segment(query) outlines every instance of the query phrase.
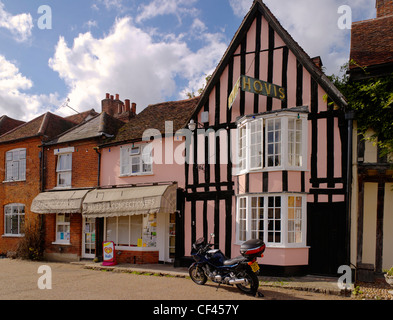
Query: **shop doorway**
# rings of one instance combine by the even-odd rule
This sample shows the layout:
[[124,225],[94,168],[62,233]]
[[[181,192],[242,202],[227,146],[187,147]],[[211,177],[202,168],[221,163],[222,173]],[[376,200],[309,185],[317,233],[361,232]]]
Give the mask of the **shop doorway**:
[[175,249],[176,229],[176,213],[173,213],[169,215],[169,257],[169,262],[174,262],[175,258]]
[[95,258],[96,252],[96,227],[95,218],[84,218],[83,221],[82,253],[82,257],[87,259],[91,259]]

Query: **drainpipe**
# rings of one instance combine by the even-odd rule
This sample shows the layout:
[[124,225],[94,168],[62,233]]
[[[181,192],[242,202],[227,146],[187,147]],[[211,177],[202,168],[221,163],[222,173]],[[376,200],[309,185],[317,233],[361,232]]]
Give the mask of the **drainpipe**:
[[355,117],[355,111],[350,110],[345,113],[345,118],[348,122],[348,135],[347,158],[347,174],[346,181],[347,179],[346,191],[346,195],[347,199],[346,204],[346,227],[347,225],[346,238],[347,248],[346,252],[347,258],[347,265],[350,265],[350,254],[351,254],[350,250],[351,244],[350,246],[351,232],[351,210],[352,178],[353,144],[353,121]]
[[[101,245],[104,238],[103,234],[104,232],[103,227],[104,229],[104,218],[96,218],[96,258],[98,258],[98,261],[103,261],[102,245],[101,247]],[[100,176],[101,156],[101,152],[99,151],[99,147],[94,147],[94,149],[98,155],[98,163],[97,184],[97,189],[100,185]]]
[[101,152],[99,152],[99,147],[94,147],[94,149],[98,155],[98,169],[97,178],[98,176],[97,181],[97,187],[101,186],[100,185],[100,174],[101,158]]

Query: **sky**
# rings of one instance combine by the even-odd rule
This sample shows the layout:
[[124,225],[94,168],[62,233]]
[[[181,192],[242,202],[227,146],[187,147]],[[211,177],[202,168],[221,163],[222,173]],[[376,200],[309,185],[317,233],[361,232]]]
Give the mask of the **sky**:
[[[0,114],[21,120],[28,121],[48,111],[63,116],[93,109],[99,112],[106,93],[119,94],[121,100],[128,99],[136,103],[138,113],[150,104],[185,99],[187,92],[195,92],[204,85],[205,77],[213,72],[252,4],[252,0],[42,0],[0,0]],[[341,66],[349,60],[350,30],[339,28],[338,23],[344,12],[338,13],[339,6],[346,5],[351,7],[352,22],[375,18],[375,0],[263,0],[283,26],[311,57],[321,56],[327,74],[338,74]]]

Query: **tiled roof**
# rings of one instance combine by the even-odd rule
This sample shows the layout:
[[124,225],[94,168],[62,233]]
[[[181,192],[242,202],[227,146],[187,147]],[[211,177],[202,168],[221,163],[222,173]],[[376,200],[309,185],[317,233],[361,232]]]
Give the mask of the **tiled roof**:
[[199,96],[195,98],[178,101],[167,102],[151,105],[146,108],[140,113],[133,118],[119,130],[115,138],[109,141],[110,144],[115,144],[121,142],[131,141],[141,139],[144,132],[148,129],[155,129],[160,131],[160,133],[165,133],[165,121],[173,121],[173,133],[182,128],[185,128],[195,109],[199,100]]
[[67,120],[68,120],[75,123],[75,124],[79,124],[92,118],[93,117],[98,115],[100,113],[98,113],[93,109],[73,115],[66,117],[63,118]]
[[104,112],[99,114],[75,127],[74,127],[45,144],[45,145],[49,145],[87,139],[102,137],[102,136],[109,137],[114,136],[117,132],[120,127],[124,125],[123,122],[111,116]]
[[4,114],[1,118],[0,116],[0,136],[21,125],[25,123],[26,122],[14,119],[13,119],[5,115]]
[[48,112],[28,122],[21,125],[6,133],[0,137],[0,143],[8,142],[16,140],[39,136],[43,136],[43,140],[49,140],[63,132],[69,129],[75,125],[74,123],[54,114]]
[[[373,66],[393,62],[393,15],[383,17],[359,22],[354,22],[352,25],[351,50],[350,58],[354,60],[356,64],[362,67]],[[358,67],[353,65],[349,67],[352,69]]]

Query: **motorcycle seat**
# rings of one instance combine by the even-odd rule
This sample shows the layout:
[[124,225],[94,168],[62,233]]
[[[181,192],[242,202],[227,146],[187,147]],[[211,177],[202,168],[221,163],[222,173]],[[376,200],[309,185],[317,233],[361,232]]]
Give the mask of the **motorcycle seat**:
[[227,266],[234,265],[247,260],[246,258],[242,256],[237,256],[239,257],[236,257],[232,259],[225,260],[223,263],[224,266]]

